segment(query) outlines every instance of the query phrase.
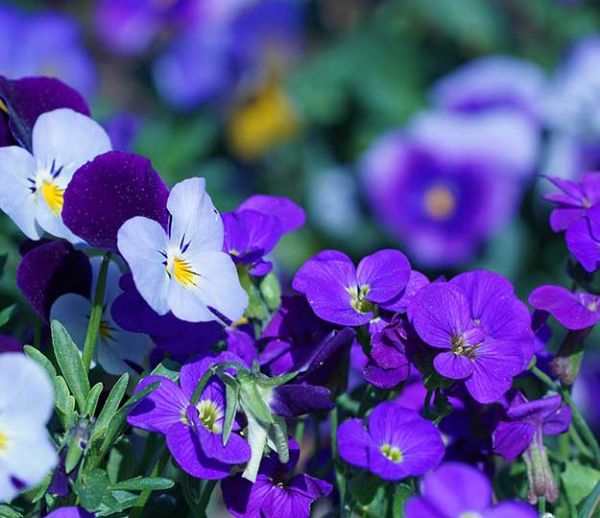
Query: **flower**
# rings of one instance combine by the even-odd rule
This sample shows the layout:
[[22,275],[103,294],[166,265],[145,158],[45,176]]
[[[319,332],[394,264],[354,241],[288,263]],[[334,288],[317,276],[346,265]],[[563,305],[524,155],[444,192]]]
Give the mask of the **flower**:
[[594,272],[600,265],[600,205],[597,205],[587,211],[587,216],[570,225],[565,234],[565,241],[569,250],[575,258],[587,272]]
[[64,224],[61,216],[64,202],[64,193],[76,170],[81,166],[98,155],[111,149],[109,137],[99,124],[88,117],[68,108],[61,108],[40,115],[34,125],[32,135],[32,152],[16,146],[0,147],[0,180],[5,186],[0,192],[0,207],[30,239],[39,240],[45,232],[75,242],[80,241]]
[[[133,372],[132,366],[143,366],[151,345],[148,337],[140,334],[123,331],[112,319],[110,308],[120,292],[119,287],[120,271],[115,263],[111,262],[108,267],[102,316],[98,332],[98,345],[95,351],[95,359],[108,374],[120,375],[124,372]],[[57,320],[63,324],[76,344],[83,349],[88,327],[91,309],[91,299],[79,294],[69,293],[63,295],[55,300],[50,311],[51,320]],[[91,293],[96,285],[100,268],[101,258],[97,257],[91,260],[92,272]]]
[[231,321],[240,320],[248,303],[248,297],[239,282],[235,265],[229,256],[223,252],[223,223],[209,196],[206,192],[204,179],[192,178],[179,183],[172,190],[166,203],[170,218],[167,232],[158,222],[139,215],[125,222],[118,231],[118,248],[131,269],[136,288],[153,310],[162,316],[170,311],[178,318],[192,322],[220,320],[213,310]]
[[34,361],[19,353],[6,353],[0,355],[0,414],[2,418],[0,422],[0,457],[3,461],[0,465],[0,502],[9,502],[24,489],[37,485],[57,463],[57,453],[45,427],[52,414],[54,406],[54,393],[52,383],[45,371]]
[[132,409],[127,418],[130,425],[153,432],[165,435],[167,446],[175,460],[184,471],[197,478],[215,480],[227,477],[233,465],[247,462],[250,458],[250,446],[239,434],[232,432],[227,443],[223,445],[222,432],[226,406],[224,384],[215,376],[211,377],[199,396],[197,403],[191,401],[200,380],[213,364],[224,361],[240,361],[237,357],[226,352],[214,357],[210,357],[186,363],[180,370],[179,386],[171,380],[162,376],[148,376],[141,381],[136,392],[158,381],[159,386]]
[[446,462],[433,471],[425,475],[421,484],[421,496],[413,496],[406,502],[405,513],[407,518],[429,518],[488,517],[510,516],[514,518],[535,518],[538,514],[529,506],[520,502],[506,501],[493,505],[493,496],[492,485],[486,476],[477,469],[466,464],[455,462]]
[[364,188],[375,215],[390,233],[402,241],[416,260],[425,265],[436,267],[460,264],[472,258],[486,239],[513,215],[527,178],[533,170],[538,154],[538,135],[522,116],[511,111],[494,111],[477,114],[451,113],[425,113],[418,116],[402,131],[392,130],[375,140],[362,161],[361,169]]
[[292,438],[290,442],[290,461],[284,464],[279,461],[275,453],[271,453],[268,457],[264,457],[261,463],[256,481],[252,483],[240,476],[230,477],[222,480],[221,485],[224,501],[229,512],[236,518],[275,518],[282,517],[309,518],[311,505],[318,499],[329,495],[333,488],[329,483],[306,474],[300,473],[293,475],[294,469],[298,461],[300,451],[298,446]]
[[322,319],[339,325],[359,326],[369,322],[374,317],[377,304],[384,308],[389,304],[393,304],[403,293],[410,276],[410,265],[405,255],[396,250],[386,249],[377,252],[362,259],[356,269],[350,258],[341,252],[333,250],[322,251],[307,261],[298,271],[293,279],[292,288],[305,295],[314,312]]
[[408,477],[422,475],[439,464],[444,456],[444,446],[440,434],[434,424],[424,419],[416,412],[393,403],[380,403],[373,410],[368,419],[366,428],[361,419],[349,419],[342,423],[337,432],[339,454],[344,461],[370,471],[384,480],[395,481]]
[[117,252],[117,232],[126,221],[136,216],[142,216],[153,219],[166,228],[168,216],[166,206],[169,193],[168,188],[153,167],[148,159],[131,153],[113,151],[101,155],[78,170],[64,194],[63,220],[72,232],[84,239],[89,245]]
[[600,297],[580,292],[572,292],[564,288],[557,286],[545,285],[537,288],[529,295],[529,302],[534,308],[549,312],[561,325],[570,330],[579,330],[587,328],[596,324],[600,318]]
[[71,506],[67,507],[61,507],[57,509],[46,515],[45,518],[94,518],[95,515],[86,511],[86,510],[80,507]]
[[414,297],[409,308],[409,317],[419,337],[431,347],[442,350],[433,358],[433,366],[438,373],[445,377],[456,380],[463,380],[468,393],[480,403],[490,403],[498,400],[512,386],[512,378],[526,368],[533,354],[534,336],[530,326],[531,318],[528,310],[516,297],[509,281],[500,275],[481,270],[461,274],[448,282],[435,282],[424,288]]

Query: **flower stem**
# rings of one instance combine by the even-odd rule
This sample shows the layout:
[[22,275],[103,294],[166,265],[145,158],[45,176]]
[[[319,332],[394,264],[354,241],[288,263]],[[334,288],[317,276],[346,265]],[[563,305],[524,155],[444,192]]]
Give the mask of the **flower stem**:
[[305,419],[301,418],[299,419],[298,419],[296,423],[296,427],[294,437],[299,446],[300,444],[301,446],[303,438],[305,427]]
[[92,360],[97,344],[99,331],[103,313],[104,298],[108,268],[111,258],[112,252],[107,252],[103,257],[98,278],[95,288],[93,303],[89,319],[89,322],[83,349],[83,365],[86,372],[89,372]]
[[[130,513],[130,518],[139,518],[142,516],[144,508],[150,498],[152,491],[151,489],[146,489],[141,492],[137,499],[135,504]],[[164,469],[170,457],[170,453],[168,449],[165,448],[159,457],[151,472],[150,477],[159,477]]]

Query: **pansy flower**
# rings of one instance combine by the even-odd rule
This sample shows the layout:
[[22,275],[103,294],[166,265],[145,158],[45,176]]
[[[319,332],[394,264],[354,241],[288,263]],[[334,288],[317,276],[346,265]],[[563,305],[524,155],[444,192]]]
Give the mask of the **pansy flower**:
[[109,137],[101,126],[90,118],[67,108],[62,108],[40,115],[33,128],[32,137],[32,151],[14,146],[0,147],[0,179],[5,187],[0,192],[0,208],[5,211],[28,238],[36,240],[41,238],[44,232],[74,242],[81,241],[64,224],[61,216],[64,202],[64,193],[75,172],[80,166],[111,149]]
[[178,465],[187,473],[198,478],[214,480],[228,476],[233,465],[245,463],[250,459],[250,446],[236,431],[232,432],[225,446],[222,435],[226,406],[224,385],[215,375],[210,379],[200,394],[197,402],[191,401],[199,382],[212,364],[224,361],[240,361],[237,357],[226,352],[216,357],[211,357],[186,363],[180,371],[179,385],[166,377],[158,376],[149,376],[143,379],[136,389],[138,391],[158,381],[160,386],[152,392],[133,408],[128,417],[129,424],[142,429],[165,435],[167,446]]
[[54,393],[52,383],[45,371],[37,363],[20,353],[6,353],[0,355],[0,437],[0,502],[9,502],[23,490],[39,484],[42,480],[57,463],[57,453],[46,429],[46,425],[52,414],[54,406]]
[[[125,331],[114,322],[111,313],[111,306],[120,292],[119,285],[120,272],[118,266],[112,261],[108,267],[106,282],[103,310],[98,333],[98,345],[95,351],[95,359],[106,372],[116,375],[132,371],[135,367],[144,365],[151,346],[149,336]],[[76,293],[69,293],[61,296],[53,304],[50,311],[51,320],[57,320],[63,324],[78,347],[83,348],[88,328],[91,310],[91,299]],[[92,281],[91,286],[96,286],[97,279],[99,274],[101,258],[97,257],[91,260],[92,270]]]
[[337,433],[339,453],[342,459],[351,464],[367,470],[385,480],[396,481],[412,476],[419,476],[436,467],[442,460],[444,453],[444,446],[440,433],[432,422],[424,419],[416,412],[392,403],[381,403],[373,409],[365,424],[361,419],[349,419],[341,424]]
[[600,297],[586,293],[578,292],[572,292],[562,287],[558,286],[545,285],[537,288],[529,295],[529,302],[534,308],[548,312],[562,325],[569,330],[578,330],[585,329],[594,325],[600,320]]
[[446,462],[433,471],[425,475],[421,483],[421,495],[411,497],[407,502],[405,508],[405,514],[407,518],[446,518],[471,517],[492,518],[496,517],[531,518],[538,516],[535,510],[524,503],[513,501],[504,501],[494,505],[492,485],[484,473],[469,465],[456,462]]
[[300,450],[296,442],[292,439],[289,446],[290,460],[286,463],[281,463],[274,452],[263,458],[254,484],[240,476],[226,478],[221,483],[223,497],[228,510],[235,518],[275,518],[282,517],[309,518],[311,514],[311,505],[317,500],[330,494],[333,488],[328,482],[316,478],[304,473],[293,474],[299,458]]
[[358,326],[368,323],[374,316],[378,305],[385,309],[388,304],[393,304],[404,291],[410,276],[410,265],[405,255],[396,250],[386,249],[377,252],[362,259],[356,268],[348,256],[341,252],[333,250],[325,250],[308,260],[296,273],[292,285],[295,290],[305,295],[315,314],[326,321],[341,325]]
[[167,231],[155,220],[139,216],[125,222],[118,232],[118,248],[130,267],[136,287],[149,305],[161,316],[171,311],[177,318],[192,322],[219,320],[222,316],[231,321],[236,321],[242,317],[248,301],[247,295],[240,285],[234,263],[226,253],[222,252],[223,242],[223,223],[209,196],[206,192],[204,179],[192,178],[177,184],[171,191],[167,203],[170,218]]

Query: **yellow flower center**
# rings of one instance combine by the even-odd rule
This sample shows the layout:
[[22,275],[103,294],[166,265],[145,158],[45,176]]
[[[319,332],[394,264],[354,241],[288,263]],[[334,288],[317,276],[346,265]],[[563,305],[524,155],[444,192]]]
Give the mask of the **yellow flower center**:
[[448,187],[441,185],[435,185],[426,191],[423,200],[424,209],[428,216],[437,221],[443,221],[451,217],[455,210],[456,202],[454,195]]
[[390,444],[385,444],[380,447],[381,453],[389,460],[395,463],[401,463],[403,460],[403,455],[399,448],[395,447]]
[[99,327],[99,334],[101,338],[102,339],[107,340],[111,338],[112,329],[109,324],[105,321],[101,321]]
[[348,288],[347,290],[350,294],[352,298],[351,303],[352,308],[359,313],[368,313],[374,310],[374,304],[367,300],[366,298],[370,290],[370,286],[366,285],[359,288]]
[[199,418],[205,428],[214,433],[219,433],[221,430],[221,428],[217,422],[221,416],[221,412],[215,403],[211,400],[202,400],[198,405]]
[[41,187],[41,192],[44,199],[51,210],[56,214],[60,214],[62,210],[64,202],[63,196],[65,191],[59,187],[53,182],[48,180],[43,180]]
[[8,109],[5,103],[0,99],[0,111],[2,111],[8,114]]
[[189,263],[183,259],[179,257],[174,257],[172,264],[172,269],[171,274],[180,285],[187,288],[192,286],[196,286],[196,281],[198,274],[193,271]]
[[8,442],[8,438],[4,433],[0,431],[0,453],[7,448]]

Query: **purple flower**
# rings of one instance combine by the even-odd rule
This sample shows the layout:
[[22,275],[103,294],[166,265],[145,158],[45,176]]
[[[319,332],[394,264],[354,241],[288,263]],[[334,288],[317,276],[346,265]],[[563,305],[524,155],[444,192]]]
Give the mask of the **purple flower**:
[[185,472],[195,477],[213,480],[227,477],[233,465],[245,463],[250,459],[250,446],[238,433],[232,432],[226,445],[222,442],[222,431],[225,412],[225,387],[217,377],[212,376],[194,405],[191,400],[199,381],[213,364],[224,361],[240,362],[239,358],[226,352],[214,357],[206,358],[185,364],[182,368],[178,385],[168,378],[160,376],[148,376],[141,381],[136,390],[138,391],[157,381],[160,385],[133,408],[128,417],[128,424],[142,429],[165,435],[167,445],[174,459]]
[[136,216],[142,216],[153,219],[166,228],[167,224],[167,199],[170,192],[147,158],[125,152],[113,151],[101,155],[77,170],[64,194],[64,205],[62,211],[63,221],[71,231],[92,246],[117,251],[117,232],[126,221]]
[[469,394],[480,403],[490,403],[498,400],[512,386],[512,378],[524,370],[532,357],[534,337],[530,327],[531,319],[528,309],[515,297],[511,283],[498,274],[484,271],[475,271],[459,275],[449,282],[436,282],[422,289],[413,300],[409,309],[409,316],[419,337],[431,347],[441,350],[433,360],[434,369],[444,377],[463,381]]
[[342,423],[337,432],[339,454],[344,461],[370,471],[385,480],[394,481],[408,477],[422,475],[439,464],[444,456],[444,446],[439,432],[432,422],[424,419],[417,413],[393,403],[381,403],[374,408],[367,421],[366,427],[360,419],[350,419]]
[[403,294],[410,276],[410,265],[403,253],[388,249],[379,251],[362,259],[356,268],[350,258],[341,252],[333,250],[325,250],[308,260],[297,272],[292,285],[295,290],[305,295],[314,312],[322,319],[339,325],[359,326],[369,322],[375,315],[374,311],[378,305],[385,309],[388,304],[392,304]]
[[82,508],[73,506],[68,507],[63,507],[56,509],[50,513],[45,516],[45,518],[93,518],[96,516]]
[[284,464],[277,459],[277,455],[273,453],[262,460],[256,480],[253,484],[240,476],[226,478],[221,483],[223,497],[228,511],[237,518],[273,518],[282,517],[309,518],[311,505],[318,499],[331,493],[332,487],[329,483],[303,473],[293,474],[299,457],[299,448],[295,441],[290,440],[290,459],[288,463]]
[[587,217],[580,219],[570,225],[565,234],[565,241],[570,252],[586,271],[593,272],[598,269],[600,261],[600,205],[596,205],[587,211]]
[[141,127],[142,118],[132,113],[122,112],[113,115],[109,119],[104,121],[103,125],[110,138],[114,150],[128,152],[132,150]]
[[15,352],[23,352],[23,343],[15,338],[11,336],[0,334],[0,353]]
[[522,518],[534,518],[538,515],[532,507],[520,502],[506,501],[493,505],[493,492],[492,485],[486,476],[477,469],[466,464],[452,462],[448,462],[443,464],[435,470],[425,475],[421,484],[421,496],[413,496],[406,502],[405,513],[407,518],[452,518],[474,516],[485,518],[499,518],[503,517]]
[[363,182],[373,211],[388,231],[401,240],[419,262],[434,267],[459,264],[472,258],[485,240],[514,214],[527,177],[532,171],[538,155],[538,135],[523,117],[513,112],[494,112],[478,114],[425,113],[418,116],[404,132],[392,131],[383,135],[375,141],[367,153],[362,164]]
[[564,288],[557,286],[544,285],[537,288],[529,295],[529,303],[537,309],[549,312],[561,325],[570,330],[579,330],[587,328],[596,324],[600,318],[600,297],[584,293],[578,293],[572,292]]

